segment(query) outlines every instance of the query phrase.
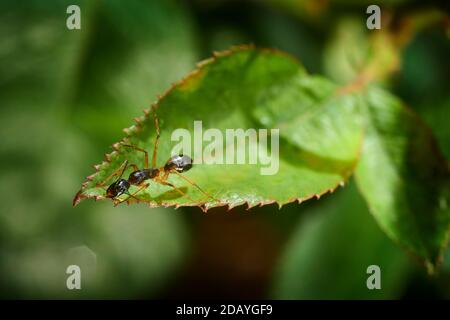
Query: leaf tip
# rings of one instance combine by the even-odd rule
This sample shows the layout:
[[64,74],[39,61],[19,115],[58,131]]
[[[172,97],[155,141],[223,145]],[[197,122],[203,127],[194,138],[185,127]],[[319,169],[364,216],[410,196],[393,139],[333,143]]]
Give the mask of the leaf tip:
[[141,123],[141,119],[139,117],[136,117],[132,119],[134,120],[132,121],[137,122],[135,123],[139,125]]
[[116,142],[118,143],[111,144],[113,145],[111,146],[113,150],[118,151],[119,151],[120,143]]
[[111,159],[110,154],[106,153],[105,155],[104,153],[104,161],[108,163],[112,160]]
[[77,206],[83,197],[84,197],[82,193],[82,192],[81,188],[76,194],[73,199],[72,203],[73,207]]

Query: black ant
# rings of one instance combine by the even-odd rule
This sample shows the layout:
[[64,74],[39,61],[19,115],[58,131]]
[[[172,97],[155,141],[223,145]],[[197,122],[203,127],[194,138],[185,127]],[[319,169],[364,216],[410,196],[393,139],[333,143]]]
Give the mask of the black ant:
[[[144,181],[148,180],[152,180],[157,183],[171,187],[183,196],[186,196],[190,201],[195,202],[189,196],[167,180],[170,174],[176,174],[208,197],[218,201],[198,186],[197,184],[181,174],[191,169],[193,165],[193,161],[189,156],[180,154],[173,156],[160,168],[156,168],[156,158],[159,144],[160,132],[157,115],[154,107],[152,107],[152,111],[156,132],[156,136],[152,158],[152,167],[149,169],[148,158],[148,153],[143,149],[132,145],[122,144],[122,146],[134,149],[144,153],[144,168],[140,170],[136,164],[128,164],[128,160],[125,160],[120,167],[101,183],[98,185],[101,186],[107,181],[121,172],[118,179],[109,186],[106,191],[106,197],[113,199],[115,206],[128,200],[130,197],[140,201],[135,195],[150,185]],[[131,172],[127,180],[122,178],[123,174],[128,167],[133,167],[134,171]],[[132,194],[128,191],[131,185],[138,186],[138,190]],[[116,199],[123,194],[128,194],[127,198],[123,200]]]

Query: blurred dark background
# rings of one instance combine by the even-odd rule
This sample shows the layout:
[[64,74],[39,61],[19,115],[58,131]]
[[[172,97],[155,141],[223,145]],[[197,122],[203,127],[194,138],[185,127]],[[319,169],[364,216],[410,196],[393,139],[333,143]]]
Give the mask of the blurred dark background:
[[[204,213],[197,209],[150,209],[143,205],[113,207],[111,202],[85,201],[74,209],[70,202],[86,176],[94,171],[90,165],[100,162],[112,143],[122,138],[122,131],[170,85],[195,67],[195,63],[210,56],[212,52],[245,43],[281,49],[297,57],[309,72],[323,74],[340,83],[349,82],[358,73],[358,62],[364,61],[370,36],[366,26],[366,7],[374,1],[337,0],[173,1],[111,1],[30,1],[2,1],[0,5],[0,128],[1,138],[0,195],[0,294],[2,298],[266,298],[307,299],[450,298],[450,251],[439,275],[430,277],[416,260],[388,239],[375,223],[352,181],[332,194],[303,204],[293,203],[280,209],[274,205],[248,210],[241,206],[230,211],[220,208]],[[445,155],[450,158],[449,22],[439,23],[426,26],[413,36],[402,52],[400,69],[385,81],[385,85],[419,113],[434,132]],[[446,13],[445,2],[397,1],[378,1],[383,13],[405,14],[436,9]],[[82,272],[82,290],[69,291],[66,287],[66,267],[72,264],[80,265]],[[372,264],[380,265],[382,272],[382,290],[368,290],[366,268]],[[75,3],[81,7],[81,30],[67,30],[66,7]]]

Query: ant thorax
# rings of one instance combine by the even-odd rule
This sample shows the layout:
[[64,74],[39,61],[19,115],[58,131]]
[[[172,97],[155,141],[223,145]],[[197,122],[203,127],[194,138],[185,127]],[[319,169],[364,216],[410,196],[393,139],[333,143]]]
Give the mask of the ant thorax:
[[148,168],[150,169],[146,169],[138,170],[133,172],[129,174],[128,182],[133,185],[139,185],[145,181],[145,180],[152,179],[158,175],[159,174],[159,170],[154,168]]

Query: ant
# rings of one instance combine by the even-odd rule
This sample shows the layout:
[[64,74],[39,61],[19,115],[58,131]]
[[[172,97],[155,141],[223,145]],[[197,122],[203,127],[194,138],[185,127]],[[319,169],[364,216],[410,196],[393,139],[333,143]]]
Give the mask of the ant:
[[[181,174],[191,169],[193,165],[193,161],[189,156],[181,154],[173,156],[160,168],[156,168],[156,160],[160,136],[160,132],[158,120],[154,106],[151,107],[156,131],[156,135],[152,158],[152,167],[149,169],[148,154],[144,149],[132,145],[122,144],[122,146],[136,150],[144,153],[144,168],[140,169],[136,164],[128,164],[128,160],[125,160],[118,169],[97,186],[103,186],[104,183],[121,172],[118,179],[109,186],[106,191],[106,198],[112,198],[115,206],[132,198],[139,200],[135,195],[150,185],[144,181],[151,180],[157,183],[171,187],[183,196],[187,197],[190,201],[195,202],[192,198],[171,183],[167,181],[170,174],[175,174],[182,178],[201,192],[208,197],[217,201],[219,201],[207,193],[194,182]],[[135,170],[129,174],[128,180],[122,178],[124,173],[129,166]],[[138,186],[138,190],[132,194],[128,191],[131,185]],[[127,198],[121,201],[117,198],[124,194],[128,194]]]

